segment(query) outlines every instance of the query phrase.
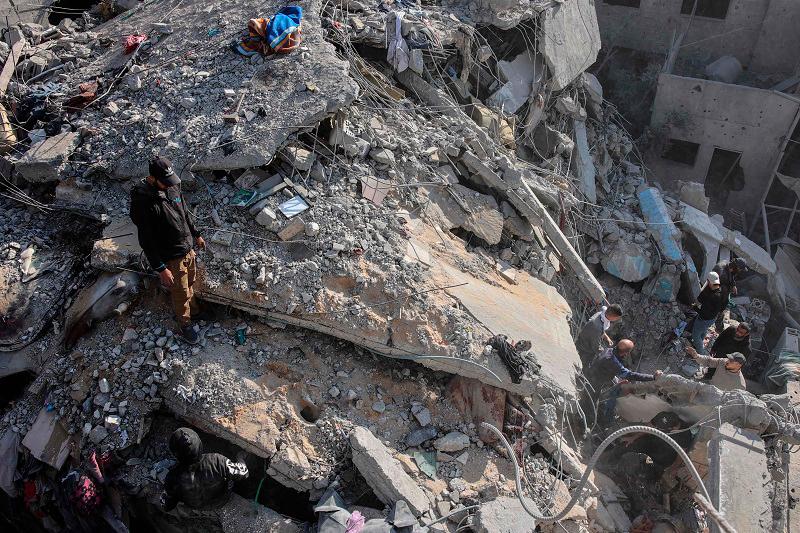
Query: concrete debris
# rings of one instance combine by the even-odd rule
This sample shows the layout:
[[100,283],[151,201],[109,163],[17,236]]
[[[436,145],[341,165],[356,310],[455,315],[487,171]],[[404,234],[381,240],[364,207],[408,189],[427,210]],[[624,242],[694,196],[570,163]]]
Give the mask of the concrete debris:
[[[113,478],[125,481],[124,510],[157,530],[175,518],[151,506],[174,462],[166,443],[179,424],[209,433],[208,450],[242,458],[260,484],[258,503],[235,494],[201,525],[219,531],[297,531],[366,520],[366,528],[496,531],[629,531],[653,512],[680,530],[699,530],[687,493],[668,468],[655,484],[646,461],[626,461],[624,472],[601,460],[576,504],[559,524],[536,524],[517,500],[514,459],[524,472],[524,496],[533,509],[559,510],[569,501],[586,469],[590,441],[621,419],[645,424],[667,409],[693,424],[721,405],[747,405],[744,416],[719,415],[742,429],[702,427],[690,454],[720,493],[715,503],[742,530],[773,530],[789,503],[779,498],[784,452],[773,443],[800,441],[793,408],[781,398],[722,397],[715,388],[668,373],[695,374],[685,358],[686,314],[706,273],[721,259],[744,257],[751,267],[721,321],[750,323],[754,355],[796,310],[791,224],[776,256],[723,224],[714,195],[689,172],[668,192],[653,186],[659,168],[639,160],[669,132],[642,130],[610,104],[624,84],[613,72],[620,57],[611,50],[596,72],[616,82],[608,95],[589,69],[601,48],[594,3],[588,0],[420,4],[410,11],[353,0],[338,5],[304,2],[303,42],[289,54],[242,57],[227,43],[252,17],[273,15],[279,4],[190,2],[174,5],[169,16],[145,2],[101,3],[80,16],[11,24],[1,45],[0,172],[8,183],[0,204],[0,350],[8,354],[0,374],[18,389],[0,413],[0,442],[19,442],[39,467],[17,474],[44,490],[69,456],[86,464],[92,451],[124,459]],[[196,239],[197,274],[191,285],[202,312],[192,308],[192,334],[176,326],[129,217],[130,190],[149,174],[146,162],[156,153],[169,157],[181,182],[182,203],[205,243]],[[624,317],[607,330],[611,339],[632,338],[637,346],[626,366],[647,373],[667,369],[656,381],[621,385],[642,394],[616,396],[617,413],[591,408],[573,335],[602,304],[620,303]],[[759,381],[771,360],[755,354],[748,362],[749,389],[776,387],[775,381]],[[491,346],[496,335],[531,342],[512,362]],[[118,40],[134,27],[148,38],[127,55]],[[508,458],[485,422],[504,432],[517,453]],[[708,68],[721,78],[731,75],[722,59]],[[347,505],[355,501],[382,502],[386,510]],[[743,474],[731,466],[746,462],[755,466]],[[193,529],[193,514],[178,529]],[[318,502],[312,518],[306,501]]]
[[353,449],[353,462],[374,492],[378,498],[388,505],[392,505],[401,500],[405,501],[414,514],[418,516],[428,511],[430,504],[425,494],[405,472],[398,461],[394,459],[383,444],[370,432],[364,428],[356,427],[350,435],[350,442]]
[[16,162],[15,169],[23,179],[34,183],[51,182],[58,180],[67,167],[67,161],[80,143],[80,135],[75,132],[67,132],[54,136],[32,145]]

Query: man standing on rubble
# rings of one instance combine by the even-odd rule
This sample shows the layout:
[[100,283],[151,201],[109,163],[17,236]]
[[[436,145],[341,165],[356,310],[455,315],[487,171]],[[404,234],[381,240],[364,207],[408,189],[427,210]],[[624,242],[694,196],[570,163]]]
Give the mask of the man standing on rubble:
[[581,330],[576,341],[576,347],[580,356],[584,369],[588,369],[594,359],[602,349],[601,346],[612,346],[613,342],[607,333],[612,324],[620,320],[623,315],[622,307],[616,303],[611,305],[602,307],[600,311],[594,314],[586,323]]
[[704,366],[717,369],[711,380],[711,384],[723,391],[737,390],[746,390],[746,382],[741,370],[746,361],[744,355],[738,352],[729,353],[726,358],[717,358],[701,355],[692,347],[687,347],[687,352],[695,361]]
[[707,332],[711,325],[713,325],[719,314],[724,308],[720,284],[720,277],[716,272],[710,271],[707,276],[707,282],[705,286],[702,290],[694,307],[699,306],[692,329],[692,343],[699,353],[705,354],[704,340]]
[[138,231],[138,240],[152,268],[158,272],[162,284],[170,289],[173,308],[184,339],[192,345],[200,339],[191,322],[192,314],[198,315],[199,311],[193,292],[196,270],[194,244],[201,249],[205,249],[205,242],[186,212],[185,203],[179,187],[181,181],[175,173],[169,160],[159,156],[149,162],[149,176],[136,185],[131,192],[130,216]]
[[[725,359],[730,354],[737,352],[741,353],[748,360],[751,354],[750,335],[750,325],[744,321],[735,326],[730,326],[724,330],[717,338],[709,351],[711,357]],[[717,369],[710,367],[703,380],[711,380]]]
[[177,464],[170,469],[166,477],[162,497],[162,506],[165,511],[171,511],[180,502],[192,509],[201,510],[210,510],[219,508],[229,501],[234,482],[247,478],[249,474],[246,464],[242,461],[234,462],[219,453],[202,453],[202,442],[196,432],[189,428],[179,428],[170,436],[169,449],[177,460]]
[[745,258],[735,258],[729,261],[721,261],[715,265],[712,271],[719,275],[723,306],[716,320],[716,328],[718,332],[722,332],[724,327],[724,313],[727,307],[730,295],[737,296],[738,290],[736,285],[737,277],[740,273],[744,273],[749,269]]

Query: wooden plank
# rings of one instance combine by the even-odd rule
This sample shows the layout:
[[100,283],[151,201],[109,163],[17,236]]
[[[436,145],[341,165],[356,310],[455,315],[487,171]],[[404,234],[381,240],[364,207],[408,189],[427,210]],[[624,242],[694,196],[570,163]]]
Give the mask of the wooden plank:
[[13,45],[6,61],[0,74],[0,97],[5,95],[8,85],[13,75],[22,52],[26,44],[25,40],[22,39]]

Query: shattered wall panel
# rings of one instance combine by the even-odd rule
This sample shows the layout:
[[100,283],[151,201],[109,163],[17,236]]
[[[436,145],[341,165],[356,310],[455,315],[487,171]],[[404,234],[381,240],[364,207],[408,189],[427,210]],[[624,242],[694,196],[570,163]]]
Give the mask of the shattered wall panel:
[[601,41],[594,4],[594,0],[568,0],[544,11],[540,19],[542,34],[539,40],[539,50],[544,56],[552,77],[550,81],[551,89],[558,91],[564,88],[594,63],[601,46]]

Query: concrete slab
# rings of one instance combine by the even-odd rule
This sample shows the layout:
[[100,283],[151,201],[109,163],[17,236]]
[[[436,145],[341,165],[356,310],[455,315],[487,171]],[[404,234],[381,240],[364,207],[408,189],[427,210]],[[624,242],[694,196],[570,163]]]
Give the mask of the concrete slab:
[[[466,282],[463,286],[451,288],[446,291],[457,298],[466,309],[492,332],[506,335],[515,340],[527,339],[531,341],[537,361],[542,367],[540,373],[543,378],[553,382],[570,394],[576,394],[574,379],[574,365],[580,366],[580,360],[571,337],[567,317],[571,314],[566,300],[558,294],[555,288],[520,272],[515,286],[496,287],[454,269],[444,267],[455,283]],[[508,374],[501,363],[492,367],[502,377]],[[509,376],[503,381],[511,381]],[[491,384],[496,382],[481,380]]]
[[[473,529],[478,533],[533,533],[536,529],[536,524],[533,518],[526,512],[518,498],[503,496],[481,505],[475,516]],[[525,500],[529,508],[538,511],[536,504],[530,499]]]
[[682,210],[680,227],[695,236],[702,246],[705,252],[706,256],[702,270],[698,272],[700,279],[704,279],[707,274],[717,262],[717,258],[719,253],[719,249],[723,236],[716,224],[711,219],[707,214],[681,201],[680,205]]
[[57,135],[46,139],[31,146],[15,164],[15,172],[26,181],[37,183],[57,181],[65,167],[68,159],[80,142],[80,135],[74,132],[70,132]]
[[594,4],[593,0],[572,0],[562,3],[557,3],[546,10],[540,18],[541,30],[543,35],[539,40],[540,51],[544,56],[552,76],[550,80],[551,89],[558,91],[566,87],[590,66],[594,63],[601,45],[601,41]]
[[575,159],[579,181],[579,187],[589,202],[593,203],[597,203],[595,176],[596,178],[596,172],[593,159],[590,153],[587,136],[586,126],[585,121],[574,119],[575,137]]
[[101,239],[94,242],[90,260],[93,267],[109,271],[115,271],[117,267],[123,267],[139,261],[142,250],[139,245],[137,229],[129,217],[125,216],[112,221],[104,230]]
[[717,225],[722,234],[722,245],[738,256],[746,259],[750,268],[761,274],[768,275],[776,274],[777,268],[775,263],[768,252],[759,245],[744,236],[739,232]]
[[[709,473],[704,481],[714,504],[736,531],[768,531],[772,529],[772,508],[768,480],[770,479],[764,447],[764,442],[758,434],[752,431],[740,429],[726,423],[721,426],[717,434],[708,444]],[[720,531],[716,526],[712,524],[712,531]]]
[[649,231],[656,241],[664,261],[675,263],[681,262],[683,258],[680,242],[680,232],[673,222],[668,210],[658,189],[651,187],[644,187],[637,192],[641,210]]

